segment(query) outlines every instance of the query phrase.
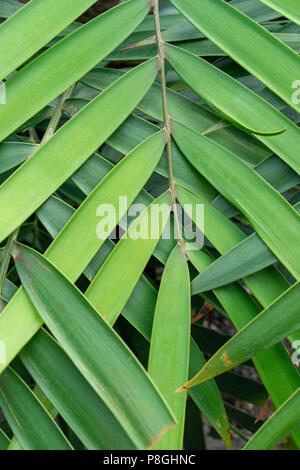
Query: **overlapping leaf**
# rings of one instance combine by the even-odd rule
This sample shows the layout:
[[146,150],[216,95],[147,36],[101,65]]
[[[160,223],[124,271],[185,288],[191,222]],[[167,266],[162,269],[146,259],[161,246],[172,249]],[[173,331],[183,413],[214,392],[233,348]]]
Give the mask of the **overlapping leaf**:
[[[18,246],[16,250],[16,265],[20,277],[28,295],[46,324],[54,334],[78,369],[110,409],[134,443],[141,449],[150,447],[175,421],[158,392],[144,371],[130,351],[111,328],[77,289],[48,261],[43,257],[29,248]],[[60,296],[56,295],[59,290]]]

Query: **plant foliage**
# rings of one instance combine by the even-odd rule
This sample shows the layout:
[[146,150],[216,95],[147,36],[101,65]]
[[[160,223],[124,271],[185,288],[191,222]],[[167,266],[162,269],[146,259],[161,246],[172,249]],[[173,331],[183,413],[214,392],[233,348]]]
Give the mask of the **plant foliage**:
[[[123,0],[97,16],[97,0],[31,0],[23,4],[15,0],[0,0],[0,141],[0,449],[178,450],[210,448],[206,430],[225,447],[251,449],[300,448],[300,380],[297,348],[300,343],[300,185],[300,119],[300,3],[296,0]],[[114,207],[116,215],[104,236],[99,236],[100,205]],[[188,233],[202,233],[203,243],[191,242]],[[155,224],[152,214],[157,205],[162,209]],[[204,224],[199,221],[198,207],[203,208]]]

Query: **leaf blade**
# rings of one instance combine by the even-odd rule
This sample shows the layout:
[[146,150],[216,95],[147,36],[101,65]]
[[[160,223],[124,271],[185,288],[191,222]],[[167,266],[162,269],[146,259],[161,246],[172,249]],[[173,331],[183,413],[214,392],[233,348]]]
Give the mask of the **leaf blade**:
[[[243,328],[230,340],[209,360],[204,368],[190,381],[186,385],[187,388],[220,374],[245,361],[275,344],[294,331],[298,330],[300,326],[300,321],[298,308],[300,297],[300,286],[299,282],[292,286],[274,302]],[[285,315],[284,325],[281,321],[283,312]]]
[[17,375],[12,369],[8,369],[0,375],[0,401],[2,409],[10,426],[24,449],[45,450],[70,450],[72,449],[66,438],[28,387]]
[[155,450],[182,449],[185,418],[186,394],[179,396],[174,393],[183,378],[188,376],[189,350],[190,324],[191,309],[190,304],[190,297],[189,274],[187,264],[180,247],[177,245],[172,252],[166,264],[160,287],[155,313],[150,348],[148,372],[160,390],[173,412],[178,422],[176,426],[168,431],[154,446]]
[[[116,82],[103,93],[92,101],[67,123],[49,140],[7,180],[0,187],[1,202],[0,207],[0,214],[6,221],[5,227],[0,230],[0,239],[2,240],[26,219],[30,215],[93,153],[100,144],[104,142],[129,114],[148,89],[154,80],[157,72],[156,59],[147,62],[130,71],[128,75],[122,76],[123,80]],[[12,210],[8,212],[7,203],[12,198],[16,201]],[[21,186],[24,192],[22,199],[15,197]],[[135,86],[132,93],[125,93],[132,82]],[[114,119],[107,119],[108,114],[115,112]],[[97,133],[100,126],[101,134]],[[85,126],[85,133],[81,131]]]
[[[229,54],[236,61],[254,75],[298,112],[300,108],[292,99],[292,82],[290,77],[298,77],[300,68],[298,55],[266,30],[235,8],[220,0],[201,0],[196,3],[191,0],[170,0],[173,4],[196,28],[201,30],[205,35]],[[237,43],[235,35],[230,34],[233,28],[240,39]],[[228,30],[219,27],[220,22],[228,25]],[[283,70],[288,71],[287,75]]]
[[[65,351],[96,392],[100,396],[116,417],[138,448],[147,448],[161,433],[174,424],[172,415],[155,387],[138,362],[113,330],[102,318],[80,292],[50,263],[43,256],[24,246],[16,248],[16,266],[20,277],[28,295],[48,326],[63,346]],[[99,361],[98,357],[109,357],[109,361]],[[117,373],[119,382],[114,379]]]
[[[72,0],[44,0],[42,3],[37,0],[32,0],[28,5],[24,6],[15,14],[1,25],[0,30],[0,39],[2,47],[0,53],[0,61],[1,65],[0,74],[0,80],[8,75],[40,49],[58,33],[78,17],[96,1],[94,0],[84,0],[80,2]],[[51,16],[51,22],[49,22],[49,16]]]

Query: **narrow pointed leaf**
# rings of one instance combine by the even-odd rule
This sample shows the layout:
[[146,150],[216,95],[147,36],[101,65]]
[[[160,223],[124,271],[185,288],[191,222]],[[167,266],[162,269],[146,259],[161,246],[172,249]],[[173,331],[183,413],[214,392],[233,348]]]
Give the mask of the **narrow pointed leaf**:
[[183,379],[188,377],[189,352],[190,344],[190,319],[191,315],[190,296],[190,284],[188,266],[180,247],[176,246],[172,252],[166,264],[159,291],[155,313],[150,348],[148,372],[156,384],[172,410],[178,423],[175,427],[171,429],[155,444],[154,448],[162,450],[181,450],[183,445],[183,438],[185,418],[186,393],[179,395],[174,393]]
[[229,341],[210,359],[202,370],[191,380],[186,384],[185,388],[189,388],[224,372],[236,366],[275,344],[293,332],[300,328],[299,304],[300,300],[300,285],[299,281],[283,294],[273,303],[243,328]]
[[110,409],[126,432],[138,448],[144,449],[152,446],[154,441],[164,433],[174,422],[172,415],[155,387],[139,363],[114,331],[75,287],[51,264],[43,256],[24,246],[16,246],[16,266],[23,285],[30,299],[47,325],[60,343],[65,351],[82,374]]
[[3,173],[17,166],[23,162],[31,156],[35,151],[39,147],[36,145],[19,142],[14,143],[12,142],[5,142],[0,145],[0,173]]
[[192,281],[192,290],[193,294],[199,293],[214,289],[238,280],[244,277],[262,269],[276,262],[277,259],[255,233],[248,237],[230,251],[218,259]]
[[[268,113],[272,114],[272,108],[257,95],[227,75],[223,72],[199,57],[178,47],[166,44],[165,47],[168,60],[176,71],[190,87],[202,97],[216,113],[230,122],[246,131],[261,135],[276,135],[285,131],[280,120],[280,115],[275,109],[273,115],[273,121],[267,120],[262,113]],[[257,115],[253,116],[247,111],[247,107],[256,109]],[[264,129],[267,121],[267,126],[273,127],[273,129]],[[219,85],[222,90],[221,96],[217,86]],[[198,78],[202,76],[204,80],[201,83]],[[231,99],[235,95],[235,102]],[[277,123],[274,117],[275,114],[277,118]],[[261,122],[257,122],[261,116]],[[242,102],[244,107],[240,106]],[[237,98],[241,100],[240,103]]]
[[[193,387],[189,391],[189,395],[197,406],[206,417],[223,440],[227,448],[231,449],[232,445],[229,430],[229,424],[222,397],[218,387],[214,380],[211,380]],[[191,337],[190,354],[189,376],[191,379],[199,368],[203,366],[206,362],[202,353],[195,341]]]
[[[146,277],[142,276],[139,280],[121,314],[150,342],[153,319],[153,315],[157,298],[157,292],[154,286],[148,281]],[[197,406],[206,417],[228,446],[230,448],[230,437],[228,433],[229,426],[225,410],[221,396],[216,384],[213,380],[193,388],[191,392],[191,395]],[[39,216],[43,215],[41,219],[50,229],[53,237],[62,229],[64,224],[73,213],[74,209],[53,196],[39,211]],[[191,338],[191,347],[190,378],[194,375],[205,362],[204,358],[195,342]],[[89,182],[83,177],[81,181],[86,189],[91,187],[97,166],[96,161],[93,157],[93,166],[94,174],[89,173]],[[86,275],[88,270],[90,275],[94,277],[97,271],[92,264],[85,269]],[[109,242],[112,246],[107,255],[103,254],[105,260],[113,248],[113,243],[108,239],[105,244]],[[168,253],[165,253],[164,258],[168,258]],[[100,249],[100,254],[104,247]],[[77,180],[80,180],[79,174]]]
[[[149,0],[130,0],[101,15],[78,29],[31,62],[6,82],[6,106],[0,106],[0,119],[2,123],[0,133],[0,142],[22,124],[47,105],[90,70],[127,37],[148,13],[150,6]],[[109,33],[110,41],[106,41]],[[38,4],[45,3],[38,0]]]
[[0,375],[0,405],[11,428],[24,449],[27,450],[71,450],[71,446],[51,417],[29,388],[13,370],[9,368]]
[[[222,0],[199,0],[195,4],[194,0],[171,0],[172,4],[198,29],[242,66],[260,80],[298,112],[300,107],[293,99],[292,83],[299,78],[300,64],[298,55],[261,26],[245,15]],[[220,24],[227,25],[227,28],[220,28]]]
[[[275,263],[277,259],[259,237],[254,233],[239,243],[231,250],[216,260],[204,271],[192,280],[192,290],[193,294],[204,292],[233,282],[250,275]],[[300,202],[293,207],[300,213]]]
[[[55,236],[62,229],[60,234],[46,252],[46,256],[74,282],[85,269],[93,256],[106,240],[96,237],[96,227],[97,223],[96,210],[101,201],[107,204],[118,203],[119,190],[126,196],[129,204],[139,191],[147,178],[147,167],[151,173],[151,168],[159,158],[159,153],[162,149],[164,139],[161,130],[157,135],[153,135],[149,140],[141,144],[128,155],[128,162],[126,156],[122,161],[103,181],[103,187],[101,182],[94,191],[64,228],[50,221],[50,229]],[[5,341],[6,347],[6,364],[0,364],[0,370],[3,370],[40,327],[43,322],[27,298],[22,287],[17,293],[14,299],[8,305],[0,319],[0,340]],[[61,206],[53,205],[57,215],[61,215],[64,225],[73,214],[74,210],[68,206],[67,213],[65,207],[61,211]],[[136,185],[133,185],[127,170],[133,168],[135,174],[140,174]],[[116,224],[118,219],[128,208],[127,204],[117,212]],[[156,153],[152,155],[153,162],[149,156],[149,144],[153,144],[150,150]],[[72,247],[76,241],[76,251]],[[91,275],[95,276],[95,267]],[[89,230],[92,223],[94,230]],[[134,286],[128,293],[128,298]],[[112,199],[106,197],[110,194]],[[98,192],[101,198],[97,197]],[[76,232],[76,237],[72,236]]]
[[[91,302],[110,324],[114,323],[121,312],[155,248],[169,219],[170,205],[170,200],[169,193],[164,193],[142,212],[140,216],[134,221],[116,247],[112,252],[88,288],[86,294]],[[155,217],[155,211],[160,208],[161,210],[159,217]],[[106,295],[112,288],[114,296]]]
[[[249,132],[255,133],[260,140],[271,149],[296,171],[300,174],[300,164],[295,151],[299,144],[299,138],[300,132],[297,126],[256,94],[222,71],[195,55],[174,46],[166,45],[166,51],[168,59],[173,67],[191,88],[219,115],[235,125]],[[203,76],[203,80],[198,79]]]
[[[168,105],[168,109],[170,117],[202,133],[210,129],[219,124],[220,120],[219,116],[183,95],[171,89],[167,89]],[[245,160],[255,164],[270,155],[269,151],[254,137],[230,126],[226,128],[221,128],[208,134],[211,139],[219,143]],[[139,109],[151,117],[163,121],[163,115],[160,85],[154,84],[139,105]],[[101,90],[108,86],[111,82],[120,76],[125,72],[104,68],[97,68],[88,73],[81,81],[97,89]],[[143,128],[151,130],[151,123],[139,120],[139,128]],[[178,167],[178,173],[175,166],[174,171],[176,178],[181,178],[182,169]],[[210,196],[211,188],[207,188],[207,182],[205,181],[206,198]],[[191,171],[188,176],[187,181],[193,177]],[[175,163],[177,159],[177,155],[173,151]],[[132,131],[129,139],[133,139]],[[202,186],[204,183],[200,181],[198,184]],[[135,130],[138,124],[135,121]],[[130,120],[132,123],[132,116]]]
[[[0,40],[1,44],[0,61],[0,80],[5,77],[28,59],[37,51],[40,49],[58,33],[78,17],[96,1],[94,0],[62,0],[32,0],[14,15],[2,24],[0,28]],[[51,22],[48,21],[51,16]]]
[[[269,394],[278,408],[300,385],[299,373],[290,359],[285,347],[279,343],[268,350],[262,352],[254,358],[255,365]],[[222,254],[227,252],[246,236],[239,231],[238,227],[216,210],[203,199],[177,185],[177,190],[179,201],[184,206],[192,220],[196,223],[195,210],[189,212],[188,208],[194,208],[199,204],[204,204],[205,218],[205,235]],[[242,328],[260,313],[260,309],[241,286],[231,284],[217,289],[215,293],[238,330]],[[276,270],[270,268],[252,275],[245,280],[247,286],[265,307],[279,297],[289,286],[285,279],[278,275]],[[202,251],[187,250],[190,259],[200,273],[211,264],[213,259]],[[298,430],[293,436],[296,442],[300,445],[300,434]],[[277,378],[285,375],[286,381]],[[273,367],[269,368],[272,362]]]
[[132,443],[111,412],[83,377],[73,363],[50,335],[42,328],[38,333],[21,352],[20,357],[32,376],[53,404],[57,410],[88,449],[104,449],[127,450],[136,448]]
[[0,5],[0,12],[1,18],[7,18],[13,14],[19,9],[25,6],[18,1],[16,0],[2,0],[1,4]]
[[[173,122],[174,137],[177,143],[190,162],[233,204],[246,216],[253,227],[261,238],[298,280],[300,276],[300,256],[299,241],[300,219],[299,215],[292,206],[261,177],[252,169],[234,155],[200,134],[176,122]],[[282,229],[274,233],[274,224]],[[256,201],[259,196],[260,202],[259,206]],[[243,180],[243,186],[237,183]],[[285,225],[281,226],[284,219]]]
[[297,0],[283,0],[285,1],[277,0],[258,0],[261,2],[265,4],[271,8],[279,12],[284,16],[291,19],[294,23],[300,24],[300,17],[299,4]]
[[[122,122],[145,94],[155,79],[157,71],[156,59],[135,68],[112,85],[103,93],[92,101],[67,123],[7,180],[0,187],[0,218],[7,221],[0,229],[0,239],[2,240],[24,221],[30,215],[96,150]],[[23,191],[23,197],[18,199],[17,195],[21,186]],[[7,203],[14,199],[14,206],[9,208]],[[132,89],[129,94],[127,88]]]
[[273,449],[296,430],[300,425],[300,389],[298,389],[260,428],[252,437],[243,448],[245,450],[268,450]]
[[[72,245],[73,249],[73,253],[68,260],[68,268],[65,264],[64,272],[75,273],[80,274],[80,266],[83,261],[84,256],[87,264],[92,258],[108,236],[110,234],[96,235],[97,224],[101,223],[100,212],[98,215],[97,211],[101,204],[114,208],[116,217],[115,224],[117,224],[124,215],[140,191],[151,175],[161,156],[165,145],[165,138],[163,130],[151,136],[139,145],[116,165],[97,186],[76,212],[76,216],[65,227],[63,232],[57,238],[57,242],[55,246],[52,250],[52,255],[56,260],[60,260],[64,254],[66,247]],[[84,255],[82,250],[82,239],[83,227],[90,227],[93,226],[95,235],[85,247]],[[59,238],[63,238],[63,244],[59,243]],[[79,257],[81,261],[79,264]]]

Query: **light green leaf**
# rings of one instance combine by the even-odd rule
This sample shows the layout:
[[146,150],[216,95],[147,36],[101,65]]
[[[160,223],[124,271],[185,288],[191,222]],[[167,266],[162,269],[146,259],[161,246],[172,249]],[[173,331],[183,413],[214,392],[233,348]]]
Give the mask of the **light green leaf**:
[[[170,200],[169,193],[164,193],[142,212],[140,216],[133,222],[116,247],[109,256],[97,274],[87,290],[86,294],[91,302],[110,324],[114,323],[121,312],[155,248],[169,219],[170,207]],[[106,294],[112,289],[115,295],[111,296]]]
[[[254,360],[257,369],[266,388],[277,408],[299,387],[300,383],[299,373],[291,361],[285,347],[281,344],[277,344],[270,349],[259,354]],[[235,224],[230,221],[210,205],[206,201],[181,187],[177,185],[177,193],[181,204],[185,206],[185,209],[192,220],[197,221],[195,217],[197,204],[204,204],[205,220],[205,234],[221,254],[225,253],[245,237]],[[241,286],[231,284],[217,289],[215,293],[238,330],[242,328],[260,313],[260,309]],[[252,275],[245,280],[248,287],[258,299],[260,303],[266,307],[284,292],[289,286],[286,280],[279,275],[275,269],[270,268]],[[202,251],[188,250],[188,256],[199,272],[203,271],[212,263],[213,259]],[[293,436],[295,440],[300,446],[300,435],[298,430]],[[284,382],[279,378],[284,375],[286,379]],[[273,368],[269,367],[272,362]]]
[[[233,282],[250,275],[275,263],[277,259],[259,237],[254,233],[235,246],[234,248],[216,260],[202,273],[192,280],[192,290],[193,294],[204,292]],[[300,213],[300,202],[293,207]]]
[[188,376],[189,353],[190,343],[190,320],[191,316],[190,295],[190,284],[188,266],[181,249],[177,244],[172,252],[166,264],[159,291],[155,313],[150,348],[148,372],[158,387],[176,417],[178,424],[167,432],[155,445],[153,449],[168,450],[181,450],[183,445],[183,438],[185,418],[186,394],[179,395],[174,393],[178,387]]
[[[4,239],[45,201],[109,136],[124,120],[148,90],[155,78],[157,73],[156,58],[139,66],[129,72],[98,96],[69,121],[8,179],[0,186],[0,217],[7,222],[0,230],[0,240]],[[21,187],[23,195],[21,199],[16,197]],[[7,204],[10,200],[14,200],[13,208]],[[132,90],[128,94],[128,89]]]
[[[116,47],[141,21],[146,15],[150,7],[149,0],[129,0],[89,22],[61,41],[31,62],[6,82],[6,99],[7,105],[0,106],[0,119],[2,123],[0,133],[0,142],[22,124],[47,105],[92,68]],[[36,4],[43,5],[45,1],[34,0]],[[64,4],[69,4],[68,0],[64,0]],[[74,3],[82,4],[76,0]],[[109,34],[110,40],[106,41]],[[23,8],[29,9],[29,5]],[[16,14],[22,14],[22,10]],[[13,21],[13,17],[8,21]]]
[[241,242],[229,252],[216,260],[192,281],[192,290],[193,294],[199,293],[214,289],[238,280],[246,276],[262,269],[276,262],[276,258],[256,234],[254,233]]
[[[231,126],[226,128],[218,128],[213,132],[214,127],[219,124],[220,120],[219,116],[183,95],[171,89],[167,89],[168,107],[169,115],[174,119],[202,133],[210,131],[208,135],[211,139],[221,144],[226,148],[252,164],[256,164],[270,155],[269,151],[251,135],[245,133],[238,129]],[[158,84],[154,84],[139,105],[139,110],[151,117],[163,121],[163,114],[161,98],[161,91]],[[114,80],[121,76],[124,72],[118,70],[105,68],[96,68],[87,74],[82,80],[85,83],[100,90],[104,89]],[[140,119],[138,123],[136,118],[134,124],[131,116],[124,124],[123,127],[128,126],[127,134],[133,139],[133,132],[128,132],[135,123],[135,128],[134,135],[137,131],[137,126],[141,133],[141,128],[151,130],[151,124]],[[211,193],[208,191],[207,182],[204,180],[198,182],[198,190],[205,184],[204,189],[209,197]],[[173,172],[177,178],[181,177],[182,170],[175,167]],[[123,137],[124,142],[124,128],[123,135],[117,131],[118,138]],[[174,157],[174,162],[177,163],[177,156],[173,151]],[[109,144],[117,144],[111,138]],[[187,181],[192,177],[191,171],[188,176]]]
[[[300,71],[300,63],[298,55],[257,23],[222,0],[198,0],[195,4],[195,0],[171,0],[172,4],[198,29],[237,62],[255,76],[297,111],[300,112],[300,107],[293,98],[293,82],[298,79]],[[220,29],[220,23],[224,26]]]
[[[279,135],[287,129],[281,126],[284,119],[280,120],[280,114],[264,101],[257,95],[206,61],[178,47],[166,44],[165,48],[168,60],[176,71],[187,84],[202,97],[217,114],[244,130],[260,135]],[[250,114],[247,108],[254,108],[256,112],[255,116]],[[264,129],[267,123],[272,129]],[[268,113],[272,118],[265,119]],[[203,81],[199,82],[199,77],[203,77]]]
[[[191,88],[219,115],[235,125],[249,132],[255,133],[260,140],[271,149],[296,171],[300,174],[300,166],[296,150],[299,143],[300,130],[297,126],[256,94],[208,62],[175,46],[166,45],[166,51],[168,59],[173,67]],[[203,77],[202,82],[198,77]]]
[[271,8],[279,12],[284,16],[288,18],[289,18],[296,23],[300,24],[300,16],[299,5],[298,0],[283,0],[285,1],[277,0],[258,0],[261,2],[265,4]]
[[[0,58],[0,79],[3,79],[40,49],[58,33],[67,26],[93,4],[96,0],[64,0],[32,0],[0,26],[0,41],[1,45]],[[48,20],[51,16],[51,22]]]

